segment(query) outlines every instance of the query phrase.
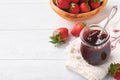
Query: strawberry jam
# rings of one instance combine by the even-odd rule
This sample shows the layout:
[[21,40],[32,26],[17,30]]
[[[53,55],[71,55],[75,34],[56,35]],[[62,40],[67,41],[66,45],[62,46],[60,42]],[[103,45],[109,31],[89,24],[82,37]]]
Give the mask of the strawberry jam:
[[[97,27],[91,26],[93,27],[87,27],[87,28],[82,30],[81,35],[81,41],[82,39],[80,50],[83,57],[88,63],[94,65],[98,65],[103,63],[107,60],[109,56],[111,51],[109,37],[110,37],[106,29],[105,31],[103,28]],[[102,34],[101,32],[102,30]]]

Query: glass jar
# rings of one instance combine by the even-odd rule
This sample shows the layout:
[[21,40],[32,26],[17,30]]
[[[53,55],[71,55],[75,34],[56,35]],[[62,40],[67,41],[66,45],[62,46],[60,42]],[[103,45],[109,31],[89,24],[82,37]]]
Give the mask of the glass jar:
[[85,60],[90,64],[95,65],[99,65],[103,63],[107,60],[110,55],[111,51],[110,42],[110,35],[108,29],[103,29],[105,28],[100,27],[97,25],[92,25],[87,27],[86,27],[82,30],[80,35],[81,43],[80,49],[82,56],[84,59]]

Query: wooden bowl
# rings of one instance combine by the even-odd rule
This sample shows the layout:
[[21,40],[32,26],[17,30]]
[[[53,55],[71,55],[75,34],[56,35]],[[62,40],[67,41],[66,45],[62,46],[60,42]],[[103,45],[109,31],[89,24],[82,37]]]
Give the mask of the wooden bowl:
[[92,17],[104,9],[108,1],[109,0],[104,0],[101,6],[100,7],[93,10],[89,12],[84,13],[74,14],[67,12],[59,8],[54,4],[53,0],[50,0],[50,4],[52,8],[58,15],[67,20],[72,21],[77,21],[84,20],[88,19]]

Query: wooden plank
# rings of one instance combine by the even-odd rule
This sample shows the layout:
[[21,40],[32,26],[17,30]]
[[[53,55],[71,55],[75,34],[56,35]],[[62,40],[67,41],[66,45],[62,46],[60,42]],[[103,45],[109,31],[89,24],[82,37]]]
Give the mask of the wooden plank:
[[[25,3],[24,0],[20,1],[21,0],[12,0],[10,4],[9,2],[11,1],[8,0],[6,0],[6,2],[4,2],[4,5],[1,1],[0,6],[0,29],[54,29],[58,27],[64,26],[69,28],[71,29],[76,22],[70,22],[63,19],[58,16],[51,8],[49,2],[49,0],[40,1],[37,3],[38,0],[34,0],[36,1],[34,4],[33,0],[29,0],[31,1],[30,4],[28,0],[25,0]],[[95,23],[97,23],[103,20],[109,13],[111,6],[112,5],[117,4],[120,2],[118,0],[118,3],[114,3],[116,2],[114,0],[110,0],[106,8],[100,13],[93,18],[92,18],[88,20],[87,19],[88,24]],[[1,0],[3,1],[5,0]],[[7,2],[8,1],[8,4]],[[111,4],[112,3],[114,4]],[[101,17],[98,17],[99,16]]]
[[0,0],[0,3],[10,3],[8,4],[13,3],[39,3],[48,1],[50,0]]
[[51,61],[45,60],[41,61],[43,60],[34,61],[30,60],[30,61],[25,60],[21,61],[23,60],[16,60],[18,61],[12,60],[4,60],[0,61],[1,66],[0,67],[0,80],[49,80],[47,79],[52,80],[62,80],[66,79],[70,80],[79,79],[84,79],[80,77],[80,76],[73,73],[69,71],[65,68],[65,61],[53,61],[55,60]]
[[[70,71],[65,68],[65,61],[61,61],[49,60],[35,60],[37,61],[31,60],[0,60],[0,65],[1,63],[0,70],[0,80],[66,80],[64,79],[69,80],[87,80],[85,79],[81,76],[75,73]],[[103,80],[109,80],[107,79],[111,80],[112,79],[107,78]]]
[[50,16],[48,13],[47,17],[44,17],[46,13],[48,10],[49,9],[45,6],[49,4],[48,3],[46,4],[40,4],[42,5],[38,4],[10,4],[0,5],[0,12],[1,10],[0,17],[1,17],[0,20],[0,29],[27,29],[25,28],[29,29],[31,28],[36,29],[34,28],[38,29],[42,27],[46,27],[43,25],[47,25],[48,26],[45,22],[49,21],[48,16],[49,18]]
[[66,59],[66,53],[64,51],[65,47],[69,44],[67,43],[64,45],[57,47],[56,47],[48,41],[50,41],[49,37],[52,35],[52,30],[18,30],[14,31],[14,30],[12,31],[0,31],[0,59]]

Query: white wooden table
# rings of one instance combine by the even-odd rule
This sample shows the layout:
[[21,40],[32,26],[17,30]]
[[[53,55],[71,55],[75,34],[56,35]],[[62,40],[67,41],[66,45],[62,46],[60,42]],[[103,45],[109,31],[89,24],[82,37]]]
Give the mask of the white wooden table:
[[[60,47],[55,47],[50,43],[49,42],[49,37],[54,29],[64,26],[70,29],[71,29],[75,22],[70,22],[63,19],[56,14],[55,13],[51,8],[49,4],[49,0],[0,0],[0,80],[85,80],[84,78],[77,74],[68,70],[65,68],[66,58],[66,53],[64,52],[64,48],[68,45],[66,44]],[[99,14],[87,21],[89,25],[90,24],[93,23],[97,23],[104,19],[107,15],[109,13],[110,9],[113,5],[119,5],[120,1],[118,0],[109,0],[109,2],[104,10]],[[70,40],[74,39],[72,36]],[[103,80],[108,80],[108,78],[107,78]]]

